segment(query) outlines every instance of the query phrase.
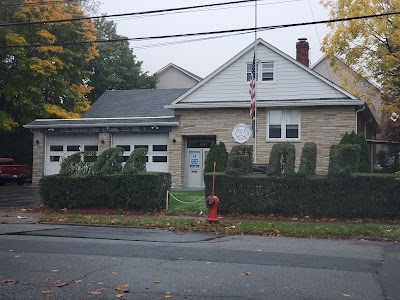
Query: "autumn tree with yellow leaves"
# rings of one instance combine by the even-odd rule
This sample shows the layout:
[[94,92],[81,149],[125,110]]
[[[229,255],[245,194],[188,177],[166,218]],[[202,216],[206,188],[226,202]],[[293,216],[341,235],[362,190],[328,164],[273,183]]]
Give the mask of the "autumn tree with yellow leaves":
[[74,21],[57,23],[45,22],[30,24],[38,21],[67,19],[85,17],[80,1],[28,0],[0,0],[0,129],[10,131],[39,117],[71,118],[78,117],[90,107],[86,96],[90,91],[87,81],[90,75],[89,63],[99,55],[93,43],[84,43],[96,40],[96,30],[93,22],[89,20]]
[[[322,49],[328,57],[338,57],[364,77],[377,83],[381,88],[383,95],[383,108],[390,114],[394,111],[400,112],[400,14],[393,14],[393,15],[340,22],[328,23],[331,30],[324,38]],[[400,12],[400,0],[321,0],[321,3],[330,10],[330,15],[331,19],[347,18],[365,15],[373,15]],[[334,64],[339,60],[331,59]],[[337,63],[333,68],[338,68]]]

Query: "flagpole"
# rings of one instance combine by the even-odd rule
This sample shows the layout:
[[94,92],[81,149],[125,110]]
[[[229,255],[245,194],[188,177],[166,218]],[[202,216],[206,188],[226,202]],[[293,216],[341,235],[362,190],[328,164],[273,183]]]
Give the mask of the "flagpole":
[[254,163],[257,163],[257,100],[257,80],[258,70],[257,65],[258,67],[257,58],[257,0],[255,0],[255,43],[254,47],[255,67],[256,72],[255,79],[255,97],[254,104],[255,102],[254,115]]

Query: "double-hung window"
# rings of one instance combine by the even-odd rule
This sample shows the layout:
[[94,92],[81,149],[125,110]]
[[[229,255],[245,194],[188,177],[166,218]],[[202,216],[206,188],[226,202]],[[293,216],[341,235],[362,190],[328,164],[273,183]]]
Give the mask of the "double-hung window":
[[[256,81],[259,82],[274,82],[275,80],[275,62],[273,61],[265,61],[263,62],[259,62],[256,67]],[[249,82],[251,78],[252,63],[247,63],[246,66],[246,80]]]
[[300,141],[300,110],[271,110],[267,112],[267,140],[278,141]]

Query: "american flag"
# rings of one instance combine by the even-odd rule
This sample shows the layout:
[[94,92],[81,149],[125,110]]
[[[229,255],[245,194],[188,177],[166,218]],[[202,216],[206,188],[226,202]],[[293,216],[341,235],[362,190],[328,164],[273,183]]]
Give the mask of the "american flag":
[[255,68],[256,70],[255,61],[255,53],[254,53],[252,65],[251,75],[250,79],[250,83],[249,92],[251,97],[250,110],[250,116],[253,118],[255,118],[256,100],[255,94],[256,92],[256,83]]

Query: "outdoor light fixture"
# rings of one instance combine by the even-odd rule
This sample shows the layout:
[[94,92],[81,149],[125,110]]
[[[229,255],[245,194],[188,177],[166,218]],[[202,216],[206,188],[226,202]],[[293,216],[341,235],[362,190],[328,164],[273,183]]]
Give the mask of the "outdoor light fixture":
[[390,118],[393,122],[396,122],[399,117],[400,117],[397,113],[393,112]]
[[34,142],[38,145],[40,143],[39,140],[37,140]]
[[176,143],[176,139],[174,137],[172,140],[173,143]]
[[105,142],[102,138],[101,143],[101,144],[105,144]]

